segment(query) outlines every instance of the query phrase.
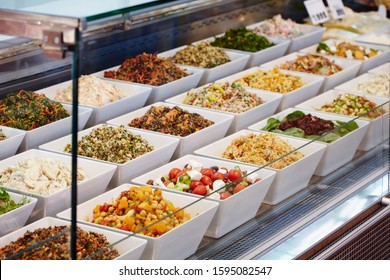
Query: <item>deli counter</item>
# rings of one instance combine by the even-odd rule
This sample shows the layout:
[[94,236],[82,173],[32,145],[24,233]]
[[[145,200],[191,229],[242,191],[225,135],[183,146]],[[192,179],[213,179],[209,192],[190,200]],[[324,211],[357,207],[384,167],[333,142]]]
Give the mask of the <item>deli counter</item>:
[[[389,154],[389,87],[381,94],[360,92],[352,86],[382,73],[381,79],[389,79],[390,42],[371,44],[364,41],[367,36],[389,34],[388,19],[378,19],[374,32],[353,35],[354,43],[365,47],[361,61],[348,53],[344,59],[330,53],[334,47],[324,48],[324,44],[337,44],[339,39],[323,40],[326,27],[304,23],[307,16],[303,4],[295,1],[181,0],[173,1],[6,1],[0,4],[0,80],[0,139],[3,131],[6,137],[0,143],[0,182],[15,200],[27,195],[31,202],[0,217],[0,258],[15,259],[32,249],[29,245],[17,254],[5,246],[29,230],[53,226],[70,226],[56,235],[71,234],[69,258],[76,258],[76,226],[103,234],[119,251],[119,259],[175,259],[204,260],[260,259],[265,260],[294,259],[389,259],[390,209]],[[302,31],[299,35],[284,38],[267,36],[268,48],[256,51],[235,50],[232,46],[223,48],[231,61],[214,69],[175,63],[177,70],[187,72],[177,80],[156,85],[115,78],[139,71],[131,66],[169,58],[191,43],[212,44],[228,30],[243,27],[261,29],[262,22],[280,14],[282,18],[294,17]],[[30,193],[4,181],[19,161],[47,157],[66,162],[71,168],[53,166],[46,174],[65,170],[62,176],[72,178],[67,188],[49,193]],[[20,107],[24,93],[32,97],[29,110],[36,113],[41,101],[33,92],[42,93],[52,100],[67,90],[70,98],[57,113],[68,115],[38,128],[26,120],[21,128],[7,128],[15,119],[5,114]],[[88,74],[130,93],[110,105],[85,105],[80,85]],[[321,75],[290,68],[274,70],[279,66],[316,52],[338,66]],[[323,134],[309,135],[283,133],[280,123],[288,121],[289,128],[297,114],[321,120],[332,127]],[[238,91],[259,102],[243,113],[234,111],[243,103],[216,109],[209,104],[232,97],[227,91]],[[257,71],[268,77],[276,76],[291,79],[286,84],[281,80],[271,85],[237,85],[245,75],[254,75]],[[253,149],[263,141],[267,152],[281,144],[286,150],[273,158],[271,151],[265,153],[268,160],[260,161]],[[81,139],[92,141],[108,154],[103,158],[78,153],[91,149]],[[173,120],[192,116],[197,130],[188,132],[183,124],[166,125],[174,113]],[[213,92],[216,97],[205,97],[206,106],[196,97],[197,104],[186,104],[194,90]],[[133,185],[152,185],[130,190],[141,200],[135,207],[124,194]],[[108,258],[114,253],[103,248],[81,258]],[[117,137],[121,133],[136,133],[129,143]],[[321,105],[336,100],[335,107],[317,112]],[[115,143],[123,141],[126,150],[115,151]],[[134,146],[139,154],[122,159]],[[253,140],[238,158],[239,150],[249,139]],[[29,177],[36,163],[26,163]],[[103,98],[96,93],[88,102],[94,102]],[[301,84],[283,91],[285,86],[291,87],[292,79]],[[109,222],[103,223],[110,214],[119,216]],[[146,212],[157,208],[156,215],[146,216]],[[93,80],[92,90],[98,90],[98,80]],[[127,62],[131,70],[119,73]],[[156,196],[168,199],[154,204]],[[159,65],[148,66],[156,73]],[[352,111],[338,111],[354,105]],[[42,239],[38,246],[51,241]],[[42,102],[58,108],[48,100]],[[8,135],[15,140],[6,143]],[[323,51],[317,48],[321,40]],[[116,202],[106,202],[119,196]],[[191,193],[182,194],[186,187]],[[348,97],[339,97],[343,91]],[[367,49],[377,52],[371,55]],[[134,221],[128,218],[132,212]]]

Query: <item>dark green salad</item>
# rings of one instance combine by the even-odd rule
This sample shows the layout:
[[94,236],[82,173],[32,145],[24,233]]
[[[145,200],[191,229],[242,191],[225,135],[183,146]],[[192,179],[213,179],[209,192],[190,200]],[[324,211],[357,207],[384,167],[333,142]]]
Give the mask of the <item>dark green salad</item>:
[[261,128],[261,130],[282,134],[307,139],[315,139],[322,142],[329,143],[333,142],[359,127],[355,121],[348,122],[325,120],[310,114],[306,114],[298,110],[289,114],[281,120],[274,118],[269,118],[265,127]]
[[6,190],[5,188],[1,188],[0,186],[0,215],[4,214],[22,206],[26,204],[31,200],[24,196],[23,197],[23,198],[21,202],[17,203],[13,200],[11,198],[9,194]]
[[271,42],[266,38],[264,36],[258,35],[251,30],[244,27],[240,27],[242,28],[232,29],[228,30],[224,35],[220,37],[216,37],[214,41],[210,43],[212,46],[216,47],[232,49],[245,51],[252,52],[256,52],[267,48],[276,45]]

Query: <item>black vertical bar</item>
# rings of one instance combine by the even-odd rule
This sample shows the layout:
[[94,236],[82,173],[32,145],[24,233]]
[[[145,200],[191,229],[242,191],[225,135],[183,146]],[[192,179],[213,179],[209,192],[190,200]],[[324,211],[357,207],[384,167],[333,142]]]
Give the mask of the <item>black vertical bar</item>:
[[71,232],[70,245],[71,259],[76,260],[77,258],[77,235],[76,231],[77,227],[77,166],[77,157],[78,143],[77,139],[78,123],[78,84],[79,72],[80,46],[79,41],[80,37],[80,33],[78,29],[76,29],[75,39],[76,43],[74,47],[73,55],[72,72],[72,98],[73,102],[72,111],[72,163],[72,167],[71,202]]

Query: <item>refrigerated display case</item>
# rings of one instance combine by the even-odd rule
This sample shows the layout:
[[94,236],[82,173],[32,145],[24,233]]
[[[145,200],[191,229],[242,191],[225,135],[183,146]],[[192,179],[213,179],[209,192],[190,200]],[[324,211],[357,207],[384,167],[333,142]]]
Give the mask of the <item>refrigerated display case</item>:
[[[388,99],[376,105],[388,112],[376,122],[376,146],[368,151],[357,150],[351,161],[326,176],[306,176],[309,181],[281,202],[262,204],[249,220],[222,236],[210,234],[207,227],[215,213],[222,214],[222,202],[191,196],[183,196],[167,191],[165,195],[178,206],[188,210],[194,218],[190,223],[156,239],[122,232],[108,231],[103,227],[94,225],[97,231],[105,232],[120,249],[121,258],[129,258],[244,259],[389,259],[390,251],[383,245],[389,242],[389,184]],[[223,33],[228,29],[254,24],[281,12],[293,3],[286,5],[281,1],[117,1],[82,2],[70,1],[3,1],[0,5],[0,33],[39,41],[34,47],[0,61],[1,76],[0,85],[0,97],[4,98],[7,93],[22,89],[37,90],[71,80],[73,85],[72,134],[68,141],[73,147],[72,165],[76,166],[77,133],[79,109],[77,100],[79,75],[95,73],[122,63],[124,59],[145,52],[162,52]],[[84,211],[119,194],[116,183],[109,187],[113,189],[95,198],[82,196],[76,203],[77,183],[74,178],[71,191],[64,198],[70,208],[60,213],[59,218],[72,221],[72,230],[77,225],[91,229],[80,221]],[[313,154],[312,159],[284,178],[284,187],[288,187],[289,176],[294,176],[290,181],[309,170],[313,173],[326,146],[318,142],[294,140],[296,149],[308,156]],[[234,202],[223,206],[240,213],[240,203],[246,203],[238,197]],[[34,227],[59,223],[66,224],[49,218],[39,221]],[[26,42],[19,39],[5,37],[4,46]],[[263,176],[270,176],[267,164],[257,169]],[[180,241],[176,246],[187,246],[182,250],[173,250],[174,234]],[[166,164],[168,160],[161,160],[159,156],[151,166]],[[71,230],[70,242],[74,245],[75,232]],[[204,155],[212,157],[212,148]],[[147,172],[142,170],[133,177]],[[70,257],[77,258],[74,250]],[[76,205],[85,201],[76,210]],[[147,161],[138,165],[148,165]],[[169,149],[172,155],[175,149]]]

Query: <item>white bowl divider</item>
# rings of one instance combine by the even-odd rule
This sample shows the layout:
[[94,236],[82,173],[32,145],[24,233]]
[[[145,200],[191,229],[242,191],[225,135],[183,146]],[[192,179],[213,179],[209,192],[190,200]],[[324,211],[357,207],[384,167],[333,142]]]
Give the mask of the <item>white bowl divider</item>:
[[[119,82],[112,80],[104,80],[104,82],[110,84],[114,86],[119,90],[126,95],[124,98],[100,107],[93,106],[85,104],[79,104],[80,106],[89,108],[93,110],[91,115],[85,127],[87,128],[98,124],[103,123],[110,119],[121,115],[133,110],[140,108],[144,105],[150,94],[152,89],[149,87],[133,84],[128,84]],[[58,90],[62,90],[67,88],[72,81],[69,81],[58,84],[36,91],[44,94],[49,98],[58,102],[65,104],[71,104],[71,102],[66,102],[54,99]]]
[[[256,171],[256,168],[251,166],[208,158],[191,155],[187,155],[132,180],[134,184],[145,185],[148,180],[162,177],[168,174],[171,169],[175,167],[182,168],[192,160],[196,160],[202,164],[204,168],[213,166],[224,167],[232,169],[238,165],[242,171],[247,171],[249,174],[255,171],[261,179],[261,181],[253,184],[241,191],[224,200],[218,200],[211,198],[206,198],[219,203],[219,207],[212,221],[207,230],[205,235],[214,238],[218,238],[222,236],[246,222],[253,218],[256,214],[276,174],[277,173],[270,170],[263,169]],[[163,190],[177,193],[178,192],[189,196],[200,197],[194,194],[172,190],[167,188]]]
[[[262,91],[248,88],[247,91],[251,93],[255,94],[266,102],[258,106],[247,111],[240,113],[233,113],[225,111],[208,108],[185,104],[183,102],[187,96],[187,92],[184,93],[166,100],[167,103],[169,103],[201,109],[211,111],[218,112],[230,115],[234,117],[232,124],[231,124],[227,133],[228,135],[245,128],[251,124],[257,121],[265,118],[273,114],[276,110],[282,99],[282,95],[281,94]],[[198,90],[205,87],[211,84],[206,85],[196,89]]]
[[[151,133],[155,135],[159,135],[169,137],[180,140],[180,142],[172,158],[175,159],[184,155],[192,152],[196,149],[224,137],[229,128],[229,127],[233,120],[233,116],[219,112],[203,110],[204,109],[198,109],[193,107],[180,105],[180,107],[191,113],[197,113],[209,120],[214,121],[214,124],[189,135],[184,137],[171,135],[153,131],[135,128],[130,127],[136,131],[142,131]],[[121,125],[128,126],[129,122],[135,118],[141,117],[148,111],[151,106],[164,106],[173,107],[176,105],[160,102],[150,105],[114,119],[107,121],[108,124],[117,126]]]
[[[177,193],[162,191],[164,198],[172,202],[174,206],[182,208],[188,206],[185,211],[191,214],[191,219],[168,232],[156,238],[147,236],[140,234],[134,236],[147,240],[147,245],[140,259],[185,259],[195,252],[205,232],[217,210],[218,206],[217,202],[204,199],[197,201],[197,198]],[[103,204],[114,199],[123,191],[127,190],[134,185],[124,184],[112,190],[94,198],[82,204],[77,206],[77,220],[82,223],[92,224],[85,219],[91,220],[93,216],[93,208],[98,204]],[[129,232],[122,230],[96,224],[94,226],[121,233],[129,234]],[[56,215],[60,218],[70,219],[71,208]]]
[[[345,164],[351,161],[360,143],[368,128],[369,122],[360,119],[354,121],[358,124],[359,128],[351,132],[337,140],[331,143],[318,142],[326,145],[327,147],[323,156],[314,173],[314,175],[325,176],[329,174]],[[326,120],[340,121],[347,122],[354,119],[350,117],[338,116],[330,114],[302,109],[301,111],[306,114],[310,114]],[[300,109],[289,108],[271,117],[281,120],[289,114]],[[250,130],[258,131],[267,125],[267,118],[249,127]],[[287,135],[277,134],[282,136],[311,141],[309,140]]]
[[[115,244],[113,248],[117,249],[120,255],[120,256],[115,259],[119,260],[138,260],[140,257],[146,246],[146,241],[136,237],[130,237],[125,234],[118,233],[110,231],[100,228],[88,225],[82,224],[78,224],[78,227],[88,232],[93,232],[97,233],[102,234],[107,237],[107,241],[111,244]],[[62,220],[57,218],[50,217],[46,217],[35,222],[17,230],[1,238],[0,239],[0,247],[3,247],[23,236],[26,231],[33,231],[39,228],[44,228],[58,226],[70,226],[70,222]]]
[[147,85],[145,84],[129,82],[121,80],[112,79],[104,77],[104,72],[106,71],[119,69],[120,65],[114,67],[97,72],[92,74],[99,78],[101,78],[122,83],[131,84],[140,86],[140,85],[151,88],[151,92],[146,102],[147,105],[160,101],[162,101],[168,98],[176,95],[198,86],[199,82],[202,77],[204,70],[200,68],[177,66],[191,75],[187,76],[169,83],[164,84],[160,86]]
[[[263,90],[259,89],[254,89],[260,92],[266,93],[278,94],[282,95],[282,99],[280,102],[276,111],[278,112],[295,105],[316,95],[317,95],[320,89],[324,82],[324,78],[318,76],[305,73],[291,71],[280,69],[280,72],[297,76],[301,77],[304,84],[303,86],[287,93],[282,93]],[[228,82],[232,83],[239,79],[254,73],[260,70],[272,70],[261,66],[259,67],[254,67],[224,78],[217,81],[218,82]]]
[[[275,205],[306,187],[323,155],[325,151],[326,145],[318,143],[309,143],[304,140],[289,138],[282,136],[279,137],[291,144],[294,148],[299,148],[299,151],[303,153],[304,157],[296,162],[280,170],[267,167],[266,168],[277,172],[276,176],[264,200],[264,203]],[[243,135],[248,135],[252,133],[257,134],[261,134],[265,132],[257,132],[246,130],[242,130],[221,140],[195,151],[194,154],[216,158],[227,161],[234,162],[258,167],[260,166],[240,162],[222,158],[223,153],[233,139]]]
[[[367,99],[376,103],[377,105],[384,104],[382,107],[385,111],[385,114],[373,120],[362,118],[365,121],[369,121],[369,127],[362,140],[359,145],[358,150],[367,151],[378,145],[384,141],[389,138],[389,101],[387,98],[379,97],[371,95],[364,95]],[[325,104],[331,102],[339,96],[339,95],[347,92],[335,90],[330,90],[307,101],[297,105],[296,108],[307,109],[307,110],[323,112],[315,109],[320,107]],[[345,116],[340,114],[328,113],[340,116]],[[362,95],[358,93],[354,93],[352,94]]]
[[[65,118],[49,124],[40,127],[32,130],[26,131],[26,135],[23,141],[18,150],[18,153],[23,152],[29,149],[38,148],[38,146],[42,144],[53,140],[63,136],[71,133],[72,124],[71,120],[72,116],[72,106],[68,104],[63,104],[63,107],[70,113],[70,117]],[[83,129],[92,113],[92,109],[87,108],[83,107],[79,107],[78,122],[78,129],[79,131]]]
[[[179,140],[165,135],[160,135],[142,130],[139,130],[127,128],[131,132],[139,135],[155,148],[155,150],[140,156],[123,164],[119,164],[111,162],[99,160],[83,156],[78,157],[89,161],[99,162],[117,166],[117,169],[110,183],[108,188],[114,188],[121,184],[129,182],[132,178],[152,169],[162,165],[169,161],[179,142]],[[64,137],[40,146],[39,148],[48,151],[69,155],[70,154],[63,152],[66,145],[71,143],[71,135],[69,135]],[[94,129],[104,125],[101,124],[82,131],[78,133],[78,141],[84,136],[87,135]]]
[[0,215],[0,236],[3,236],[12,232],[24,226],[31,214],[37,202],[37,198],[20,194],[14,192],[8,191],[9,195],[10,195],[10,199],[15,201],[15,203],[19,203],[23,201],[23,196],[30,200],[28,203],[21,206],[15,209],[4,214]]
[[[322,92],[333,88],[338,85],[355,77],[358,73],[360,68],[361,62],[352,60],[329,56],[324,56],[340,66],[343,67],[343,70],[334,74],[327,76],[320,75],[303,72],[300,72],[310,75],[316,76],[323,77],[325,80],[320,90]],[[287,61],[291,61],[296,59],[297,57],[305,55],[304,53],[300,53],[294,52],[296,53],[291,53],[285,56],[272,61],[261,65],[262,68],[269,68],[278,67]],[[297,73],[301,71],[291,71]]]
[[[231,61],[215,67],[211,68],[204,68],[195,66],[179,64],[184,67],[189,67],[204,70],[203,75],[199,82],[199,85],[203,85],[232,74],[243,70],[247,64],[250,57],[250,55],[245,53],[241,53],[235,52],[228,50],[224,50],[229,57]],[[188,46],[183,46],[158,54],[159,57],[169,58],[174,56],[177,52],[187,47]]]
[[[356,42],[351,41],[350,43],[356,45],[382,51],[382,53],[370,58],[366,60],[351,59],[345,58],[344,59],[361,62],[361,66],[359,70],[359,75],[364,73],[371,69],[376,67],[382,64],[386,61],[390,61],[390,49],[383,46],[379,46],[371,44]],[[317,52],[316,51],[318,44],[316,44],[309,47],[299,50],[301,51],[298,52],[325,55]],[[347,42],[344,40],[329,39],[322,42],[326,43],[324,44],[330,45],[328,44],[334,45],[338,44],[342,42]],[[334,56],[327,54],[331,57],[342,58],[342,57],[334,55]]]
[[[78,184],[78,203],[81,203],[104,192],[107,186],[115,172],[116,168],[115,165],[98,162],[92,162],[78,157],[78,167],[83,169],[86,173],[87,178]],[[34,209],[30,219],[34,221],[45,216],[54,216],[59,212],[71,206],[71,187],[58,191],[50,195],[42,195],[31,193],[32,192],[21,191],[11,188],[7,188],[8,190],[19,192],[28,196],[36,197],[38,201]],[[27,159],[36,158],[40,159],[49,158],[65,162],[66,163],[71,164],[71,156],[33,149],[14,156],[0,162],[0,170],[4,170],[10,166]]]
[[4,126],[0,126],[0,132],[1,130],[6,137],[6,139],[1,141],[0,142],[0,160],[7,158],[14,155],[17,151],[23,140],[26,134],[26,132],[22,130],[12,128]]

